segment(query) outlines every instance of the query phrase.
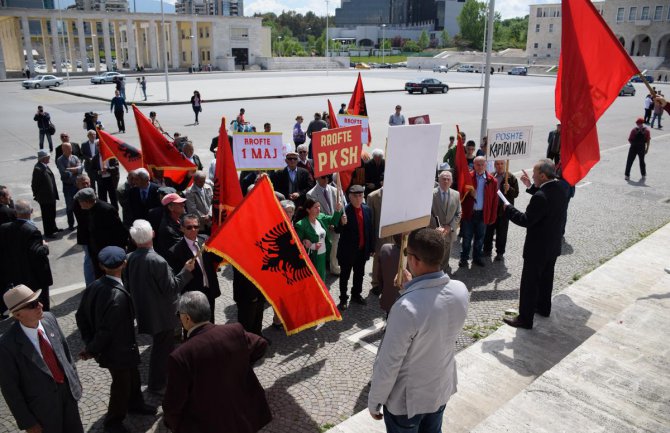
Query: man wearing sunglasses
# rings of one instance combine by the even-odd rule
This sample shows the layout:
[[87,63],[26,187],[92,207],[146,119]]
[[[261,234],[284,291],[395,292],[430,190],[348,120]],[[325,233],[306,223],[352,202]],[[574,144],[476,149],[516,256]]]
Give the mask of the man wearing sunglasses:
[[298,153],[291,151],[287,152],[285,161],[287,165],[283,170],[277,171],[272,175],[271,179],[275,189],[286,197],[294,202],[296,207],[301,206],[305,199],[307,193],[314,184],[310,180],[309,172],[305,169],[298,166]]
[[[463,282],[452,280],[441,269],[445,248],[443,235],[433,228],[421,228],[410,233],[405,253],[409,270],[404,270],[404,291],[392,306],[388,316],[385,335],[375,360],[368,401],[368,406],[371,416],[377,420],[384,419],[387,432],[392,433],[415,431],[426,433],[437,433],[441,431],[444,408],[451,395],[456,392],[455,344],[466,318],[468,303],[468,292]],[[406,426],[421,426],[415,430],[410,430]]]
[[0,339],[0,388],[7,404],[15,419],[19,430],[25,430],[29,433],[84,433],[78,409],[77,403],[82,393],[82,388],[66,339],[55,318],[51,313],[43,312],[42,305],[39,300],[40,290],[34,292],[26,285],[19,285],[9,290],[4,294],[3,299],[15,321]]

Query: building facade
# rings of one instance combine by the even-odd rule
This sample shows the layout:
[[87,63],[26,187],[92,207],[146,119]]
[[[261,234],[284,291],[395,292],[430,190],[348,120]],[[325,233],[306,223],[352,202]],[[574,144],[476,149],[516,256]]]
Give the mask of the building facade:
[[[232,70],[238,65],[256,65],[259,57],[268,57],[270,32],[262,27],[262,19],[246,17],[196,16],[166,15],[163,26],[161,14],[143,13],[121,15],[117,13],[69,10],[65,13],[61,11],[38,9],[0,9],[0,40],[6,71],[28,69],[35,71],[36,59],[43,59],[49,73],[61,73],[67,64],[81,63],[82,71],[100,71],[100,64],[105,63],[109,70],[142,68],[160,70],[164,69],[166,56],[168,68],[179,69],[209,65],[224,70]],[[38,36],[31,35],[29,29],[35,22],[42,30]],[[37,56],[24,56],[24,53],[36,52]],[[90,29],[97,29],[94,34]]]
[[121,13],[127,13],[129,9],[127,0],[76,0],[74,5],[67,9],[73,9],[85,11],[101,11]]
[[[622,44],[628,54],[633,57],[659,58],[655,66],[651,66],[652,69],[661,64],[670,67],[670,0],[605,0],[594,4],[607,24]],[[540,57],[558,59],[560,54],[561,36],[561,3],[555,4],[531,5],[530,10],[528,34],[526,51],[529,58],[536,58]]]
[[182,0],[175,3],[175,13],[180,14],[217,15],[222,16],[243,16],[243,0]]

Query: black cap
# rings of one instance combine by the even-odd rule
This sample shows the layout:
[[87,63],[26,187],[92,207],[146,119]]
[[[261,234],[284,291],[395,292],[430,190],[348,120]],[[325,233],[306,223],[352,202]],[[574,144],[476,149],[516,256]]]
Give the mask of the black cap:
[[126,259],[126,255],[125,251],[121,248],[116,246],[109,246],[104,248],[99,252],[98,257],[98,261],[105,267],[109,269],[115,269],[122,265]]

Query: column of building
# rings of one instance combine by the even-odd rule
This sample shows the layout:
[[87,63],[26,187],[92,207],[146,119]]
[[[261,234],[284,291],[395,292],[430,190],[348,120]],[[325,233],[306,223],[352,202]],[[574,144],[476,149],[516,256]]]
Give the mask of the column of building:
[[46,19],[40,17],[39,22],[40,22],[41,40],[44,54],[44,58],[46,63],[46,68],[48,73],[53,74],[54,72],[52,65],[52,60],[51,49],[49,41],[49,34]]
[[158,69],[157,37],[157,30],[156,21],[152,19],[149,21],[148,32],[149,55],[150,67],[153,69]]
[[93,52],[94,66],[95,72],[99,74],[100,70],[99,36],[97,32],[97,21],[94,20],[90,22],[92,44],[91,44]]
[[[102,22],[103,44],[105,56],[105,60],[107,71],[113,70],[113,62],[111,52],[111,46],[110,35],[109,31],[110,23],[108,18],[103,18]],[[115,40],[115,48],[117,52],[117,58],[118,56],[118,46]]]
[[85,33],[84,22],[82,18],[78,18],[76,22],[77,33],[78,37],[79,51],[79,57],[81,64],[82,72],[88,72],[88,62],[86,48],[86,40]]
[[129,17],[126,22],[126,32],[128,52],[128,61],[130,69],[133,70],[137,68],[137,62],[135,30],[133,21]]
[[58,27],[58,23],[55,16],[50,17],[51,29],[51,37],[52,41],[51,45],[53,52],[53,56],[55,63],[55,69],[57,73],[62,73],[62,65],[61,50],[59,36]]
[[170,22],[171,34],[170,38],[171,54],[171,62],[173,68],[179,68],[181,63],[181,58],[180,41],[178,31],[178,21],[174,20]]
[[197,24],[194,18],[191,25],[192,26],[191,49],[191,55],[192,59],[191,62],[195,70],[199,67],[199,62],[198,39],[198,33]]
[[27,67],[31,72],[35,72],[35,65],[32,53],[33,50],[32,45],[29,26],[29,21],[27,16],[22,16],[21,21],[24,43],[25,58],[27,59]]

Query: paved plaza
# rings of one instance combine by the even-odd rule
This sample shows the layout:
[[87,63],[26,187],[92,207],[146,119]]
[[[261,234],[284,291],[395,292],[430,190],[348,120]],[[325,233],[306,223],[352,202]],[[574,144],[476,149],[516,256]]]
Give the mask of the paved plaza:
[[[384,315],[370,289],[368,262],[363,294],[368,299],[368,306],[353,305],[344,313],[342,322],[330,322],[289,337],[271,327],[271,310],[265,310],[264,333],[273,343],[255,371],[267,392],[274,419],[262,432],[323,432],[366,408],[368,385],[377,346],[381,337]],[[563,254],[556,263],[555,292],[559,292],[670,221],[670,186],[664,172],[670,164],[670,133],[652,129],[652,142],[647,164],[648,177],[642,181],[635,165],[629,183],[624,180],[623,171],[628,148],[626,139],[642,109],[644,93],[640,86],[636,97],[618,98],[599,123],[602,160],[577,187],[575,198],[570,202]],[[164,129],[183,132],[195,142],[196,151],[207,165],[214,156],[208,151],[210,139],[216,135],[221,115],[233,118],[241,106],[246,108],[249,119],[259,126],[268,121],[288,139],[295,115],[302,114],[308,122],[314,111],[324,111],[328,96],[336,108],[350,96],[339,94],[207,103],[208,97],[213,100],[269,95],[302,95],[323,88],[327,92],[351,92],[356,75],[354,71],[341,72],[295,73],[183,75],[171,80],[171,96],[182,101],[197,88],[202,93],[205,103],[200,126],[194,126],[189,105],[142,107],[142,111],[156,110]],[[0,94],[7,102],[0,107],[0,121],[4,134],[0,159],[0,184],[8,185],[16,199],[30,199],[30,177],[37,147],[37,130],[32,119],[37,104],[43,104],[59,130],[69,130],[75,142],[83,139],[82,119],[84,111],[100,111],[108,131],[116,130],[107,102],[51,91],[23,91],[16,82],[0,83]],[[458,269],[459,244],[452,247],[452,278],[463,281],[471,292],[469,314],[457,347],[462,350],[500,328],[503,311],[517,306],[525,230],[511,224],[504,262],[488,262],[484,268]],[[405,116],[430,114],[432,123],[443,123],[440,152],[445,153],[448,135],[453,135],[456,122],[475,139],[481,120],[481,90],[470,88],[479,84],[479,79],[469,74],[449,74],[438,77],[457,88],[444,95],[409,95],[401,91],[370,93],[367,98],[374,147],[383,147],[388,117],[397,103],[402,105]],[[490,127],[534,125],[532,159],[512,162],[512,171],[528,168],[545,153],[547,134],[555,123],[553,111],[553,77],[510,77],[501,75],[492,77]],[[52,288],[53,310],[75,355],[83,348],[74,318],[84,284],[80,266],[84,254],[76,244],[75,233],[67,233],[50,243],[50,257],[55,282]],[[79,406],[87,432],[101,432],[111,377],[93,361],[79,361],[77,365],[84,390]],[[401,90],[403,81],[416,75],[416,71],[364,71],[365,90]],[[232,299],[232,272],[226,268],[220,276],[222,296],[217,299],[216,322],[221,323],[236,321],[236,308]],[[134,432],[166,431],[160,419],[131,415],[126,422]],[[74,80],[64,90],[95,96],[113,88],[87,84],[86,80]],[[16,432],[14,421],[3,400],[0,400],[0,432]],[[143,384],[146,380],[150,339],[139,336]],[[138,144],[135,122],[128,116],[128,134],[121,136],[129,143]],[[334,276],[326,281],[335,300],[340,289]],[[66,227],[63,201],[58,202],[58,226]],[[531,195],[521,192],[516,206],[524,210]],[[150,77],[151,95],[159,77]],[[161,401],[147,394],[148,403],[157,404]],[[4,332],[10,321],[0,322],[0,332]],[[668,258],[668,249],[657,253]],[[41,229],[38,212],[35,219]]]

